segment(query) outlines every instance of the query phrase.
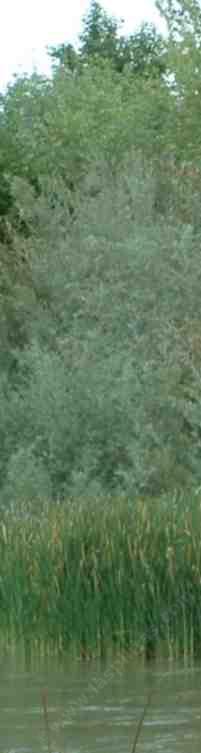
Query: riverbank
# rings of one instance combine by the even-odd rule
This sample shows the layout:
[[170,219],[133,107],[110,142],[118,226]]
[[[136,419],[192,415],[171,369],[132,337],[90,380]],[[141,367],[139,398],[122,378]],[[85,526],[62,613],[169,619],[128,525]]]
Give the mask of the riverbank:
[[201,496],[177,494],[156,499],[119,499],[70,501],[59,507],[40,510],[30,517],[3,515],[0,526],[0,559],[1,563],[0,594],[0,635],[2,639],[30,642],[60,652],[69,651],[79,657],[88,658],[114,652],[118,653],[131,651],[149,658],[160,652],[168,657],[200,655],[201,649]]

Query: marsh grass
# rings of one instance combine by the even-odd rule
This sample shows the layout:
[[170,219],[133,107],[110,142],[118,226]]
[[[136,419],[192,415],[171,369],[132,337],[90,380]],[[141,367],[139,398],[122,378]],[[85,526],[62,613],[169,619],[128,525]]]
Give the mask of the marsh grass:
[[40,526],[38,516],[3,516],[0,525],[0,554],[1,568],[0,591],[1,604],[0,617],[0,636],[8,642],[23,639],[26,645],[32,644],[37,650],[61,653],[67,650],[79,657],[104,656],[109,652],[140,653],[149,658],[155,655],[160,645],[168,657],[195,655],[201,652],[201,501],[199,495],[189,497],[179,494],[158,499],[118,499],[69,501],[59,507],[47,507],[40,511]]

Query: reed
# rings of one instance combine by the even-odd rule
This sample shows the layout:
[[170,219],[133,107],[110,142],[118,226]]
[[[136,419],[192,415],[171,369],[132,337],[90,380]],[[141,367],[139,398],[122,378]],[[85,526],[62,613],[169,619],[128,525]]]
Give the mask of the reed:
[[147,701],[143,709],[140,717],[138,722],[134,738],[132,746],[131,753],[135,753],[136,751],[138,741],[140,737],[140,736],[147,710],[149,708],[151,699],[151,693],[148,697]]
[[119,499],[68,501],[62,505],[41,510],[39,527],[38,516],[2,515],[0,526],[0,559],[1,563],[0,582],[0,639],[8,642],[23,639],[27,646],[31,644],[39,650],[62,652],[68,650],[81,657],[102,656],[109,652],[141,652],[148,658],[154,655],[162,645],[166,656],[181,654],[186,656],[201,653],[201,496],[177,494],[157,499]]
[[[45,735],[47,743],[47,749],[48,753],[52,753],[52,744],[50,727],[48,711],[48,693],[47,689],[43,689],[41,697],[42,707],[43,716],[44,722]],[[147,710],[149,708],[151,700],[151,694],[148,695],[147,701],[143,709],[139,719],[137,725],[132,746],[131,753],[135,753],[136,751],[138,741],[140,736]]]
[[41,697],[42,702],[42,706],[44,722],[45,731],[47,743],[47,749],[48,753],[52,753],[51,738],[50,728],[48,712],[48,692],[45,688],[42,692],[42,699]]

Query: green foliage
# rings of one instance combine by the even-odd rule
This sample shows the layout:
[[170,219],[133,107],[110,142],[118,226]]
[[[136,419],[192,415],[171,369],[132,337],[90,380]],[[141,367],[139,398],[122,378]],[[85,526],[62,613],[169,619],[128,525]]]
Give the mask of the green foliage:
[[[27,179],[37,195],[40,190],[40,182],[42,178],[54,180],[61,178],[69,192],[68,206],[72,212],[76,201],[76,191],[81,189],[83,179],[89,171],[93,162],[107,163],[114,169],[125,156],[130,148],[137,147],[143,148],[146,153],[160,152],[167,141],[168,126],[172,131],[172,102],[168,91],[164,83],[134,80],[131,73],[119,76],[108,61],[103,61],[98,64],[92,62],[77,78],[69,78],[67,71],[62,69],[51,83],[34,74],[31,78],[18,79],[5,95],[0,120],[0,157],[4,172],[7,176],[8,190],[12,193],[13,176]],[[6,209],[9,221],[14,228],[22,218],[22,212],[19,200],[17,208],[7,200],[7,206],[3,206],[4,218]]]
[[108,652],[134,652],[148,658],[156,653],[176,658],[200,655],[200,583],[201,569],[200,516],[200,496],[176,495],[146,501],[125,496],[101,499],[97,496],[73,500],[68,498],[62,507],[49,508],[45,503],[40,512],[40,527],[38,523],[39,510],[31,505],[32,515],[27,515],[27,506],[22,504],[20,512],[2,515],[0,524],[1,594],[0,631],[2,639],[22,639],[31,646],[37,641],[38,648],[62,651],[70,650],[78,657],[102,657]]
[[78,51],[69,44],[63,44],[49,50],[50,56],[53,61],[53,68],[56,72],[58,64],[69,72],[77,73],[82,71],[92,62],[98,65],[105,60],[110,61],[117,73],[122,73],[126,67],[136,76],[144,76],[148,78],[162,77],[166,70],[166,61],[164,40],[153,25],[143,23],[140,29],[127,37],[120,33],[123,22],[108,15],[97,0],[92,0],[88,12],[83,20],[83,29],[80,35],[80,43]]
[[77,215],[72,224],[67,211],[65,185],[54,183],[54,210],[52,204],[51,183],[43,183],[38,199],[19,178],[15,183],[16,203],[19,195],[25,221],[29,229],[29,237],[24,241],[18,233],[15,239],[16,254],[19,259],[25,246],[24,273],[20,272],[12,290],[12,316],[8,306],[2,310],[13,337],[13,343],[10,347],[10,362],[5,360],[4,368],[9,377],[9,383],[3,380],[1,401],[2,503],[7,503],[14,486],[16,498],[33,496],[38,475],[38,498],[42,493],[52,499],[63,498],[67,493],[78,494],[93,493],[94,488],[100,492],[159,493],[176,486],[200,484],[200,401],[199,378],[200,369],[199,340],[193,340],[201,319],[200,300],[200,283],[198,274],[200,233],[198,226],[195,236],[193,225],[175,224],[175,207],[170,205],[165,219],[156,215],[157,177],[154,167],[134,155],[129,157],[113,176],[107,165],[99,165],[87,175],[77,200]]
[[143,23],[138,31],[134,32],[129,38],[121,42],[123,48],[122,57],[122,70],[125,65],[127,65],[130,71],[137,76],[144,77],[150,80],[160,77],[162,78],[165,74],[167,65],[165,43],[162,37],[157,31],[153,24]]
[[79,57],[77,53],[72,44],[68,43],[59,45],[55,48],[48,47],[48,52],[53,62],[53,71],[56,71],[57,65],[65,67],[65,69],[71,73],[77,72],[79,65]]
[[19,512],[24,509],[24,503],[31,505],[33,511],[39,512],[41,507],[45,500],[51,500],[52,494],[51,482],[46,468],[41,458],[37,457],[31,447],[18,446],[20,447],[10,456],[7,468],[6,482],[3,488],[3,501],[4,507],[9,505],[12,510],[18,509]]
[[161,13],[166,18],[169,34],[166,64],[170,75],[171,85],[177,104],[177,115],[174,127],[175,154],[180,161],[192,162],[197,166],[201,158],[200,121],[200,92],[201,70],[201,8],[199,0],[160,0],[157,5]]
[[[64,58],[49,81],[37,75],[16,79],[0,102],[0,163],[2,167],[0,194],[1,233],[0,258],[0,348],[1,352],[0,419],[1,444],[0,463],[0,499],[3,505],[27,498],[63,499],[66,494],[104,494],[113,492],[157,494],[173,488],[200,484],[201,421],[200,408],[200,230],[200,122],[197,66],[200,52],[189,30],[185,66],[178,54],[187,42],[187,35],[178,39],[172,34],[167,44],[168,64],[173,76],[172,82],[156,70],[162,57],[160,42],[155,59],[155,32],[146,27],[130,39],[132,64],[119,69],[103,44],[123,45],[116,20],[111,22],[95,2],[86,20],[82,40],[83,50],[76,55],[89,59],[79,67],[69,46],[67,65]],[[91,42],[103,45],[103,54],[89,52]],[[136,64],[139,74],[132,74]]]
[[2,173],[1,177],[0,190],[0,216],[3,217],[7,214],[12,205],[12,196],[9,183],[8,177],[4,174]]
[[199,0],[156,0],[156,6],[161,14],[165,18],[167,25],[170,39],[181,40],[189,35],[194,37],[195,44],[200,43],[201,25],[201,9]]
[[120,23],[115,18],[109,17],[97,0],[91,0],[90,8],[83,22],[83,30],[80,36],[81,50],[82,57],[86,60],[95,55],[115,61],[118,51],[119,42],[118,37],[118,32],[120,27]]

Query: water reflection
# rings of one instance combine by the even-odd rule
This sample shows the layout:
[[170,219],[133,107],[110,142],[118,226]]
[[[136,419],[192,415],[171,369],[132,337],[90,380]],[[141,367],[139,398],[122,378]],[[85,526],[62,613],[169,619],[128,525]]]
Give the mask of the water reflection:
[[22,655],[6,657],[1,663],[0,684],[0,753],[41,753],[47,750],[47,736],[42,709],[42,691],[48,687],[48,716],[51,733],[51,753],[127,753],[131,752],[136,726],[149,693],[151,693],[151,704],[147,711],[137,750],[146,753],[200,753],[201,747],[201,664],[185,668],[181,662],[173,663],[163,662],[146,666],[132,661],[116,664],[112,663],[102,664],[97,662],[83,663],[66,660],[62,662],[50,657],[45,659],[35,658],[28,671]]

